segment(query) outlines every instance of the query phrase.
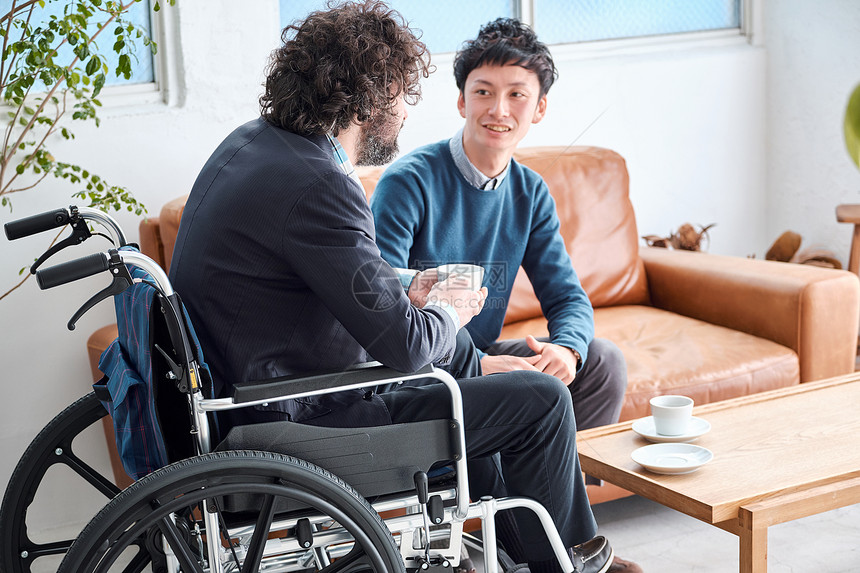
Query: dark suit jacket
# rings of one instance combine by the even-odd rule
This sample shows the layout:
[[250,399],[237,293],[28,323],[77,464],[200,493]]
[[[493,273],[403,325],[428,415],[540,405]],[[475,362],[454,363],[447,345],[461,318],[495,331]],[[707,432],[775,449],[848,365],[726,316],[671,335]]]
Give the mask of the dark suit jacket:
[[[395,273],[381,257],[376,245],[373,219],[363,191],[334,161],[331,145],[325,136],[300,136],[255,119],[231,133],[208,160],[194,185],[184,211],[169,272],[176,291],[183,297],[214,377],[216,396],[225,396],[233,382],[263,380],[286,375],[343,367],[373,359],[400,371],[411,371],[432,362],[445,363],[453,352],[456,334],[452,321],[439,309],[418,309],[410,304]],[[364,391],[349,391],[325,396],[270,404],[268,408],[287,413],[293,421],[303,421],[327,414],[343,414],[342,426],[388,422],[387,411],[379,398],[361,400]]]

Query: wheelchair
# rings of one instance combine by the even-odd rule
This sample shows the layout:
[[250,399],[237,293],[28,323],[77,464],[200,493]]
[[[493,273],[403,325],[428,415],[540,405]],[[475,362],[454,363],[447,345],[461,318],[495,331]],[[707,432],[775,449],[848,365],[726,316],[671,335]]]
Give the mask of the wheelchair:
[[[62,556],[59,573],[109,572],[229,573],[276,572],[388,572],[449,571],[459,564],[462,544],[483,550],[484,572],[504,572],[513,565],[498,548],[493,517],[498,510],[525,508],[537,514],[563,571],[575,570],[547,510],[534,500],[521,497],[469,499],[462,403],[458,383],[446,372],[430,366],[406,375],[372,362],[346,370],[235,384],[230,397],[208,398],[211,380],[181,299],[158,264],[129,244],[116,221],[102,211],[71,206],[5,224],[7,238],[14,239],[69,225],[73,234],[40,257],[31,269],[43,290],[101,273],[112,276],[111,284],[84,303],[67,324],[70,330],[84,313],[107,297],[124,297],[135,288],[148,295],[131,301],[152,300],[135,329],[149,329],[151,346],[142,350],[137,368],[151,367],[158,437],[164,449],[164,458],[123,491],[74,453],[74,439],[108,417],[104,395],[88,394],[67,407],[39,432],[14,469],[0,508],[0,567],[4,573],[31,573],[39,558]],[[361,428],[329,428],[280,421],[236,427],[221,437],[217,427],[217,413],[286,399],[428,378],[445,385],[451,397],[451,415],[447,419]],[[75,538],[39,542],[28,528],[27,516],[50,468],[60,464],[70,469],[108,501]],[[38,268],[51,254],[92,237],[91,223],[105,228],[115,248],[43,269]],[[464,532],[464,522],[477,518],[481,521],[482,540]],[[439,466],[452,470],[429,478]],[[124,340],[121,328],[119,347],[134,343]]]

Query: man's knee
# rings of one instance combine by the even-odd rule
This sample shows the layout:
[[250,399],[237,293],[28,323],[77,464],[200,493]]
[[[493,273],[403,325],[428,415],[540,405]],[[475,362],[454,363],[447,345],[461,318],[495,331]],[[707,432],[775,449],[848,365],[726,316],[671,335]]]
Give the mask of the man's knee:
[[573,413],[572,404],[568,388],[559,378],[541,372],[533,371],[519,371],[518,394],[512,394],[520,397],[520,403],[524,405],[529,402],[534,401],[545,406],[548,413],[556,413],[563,418],[569,413],[571,418]]
[[627,384],[627,367],[625,357],[617,345],[609,340],[598,338],[594,338],[589,346],[588,362],[594,361],[591,365],[596,374],[601,378],[606,380],[609,384],[623,392],[626,388]]

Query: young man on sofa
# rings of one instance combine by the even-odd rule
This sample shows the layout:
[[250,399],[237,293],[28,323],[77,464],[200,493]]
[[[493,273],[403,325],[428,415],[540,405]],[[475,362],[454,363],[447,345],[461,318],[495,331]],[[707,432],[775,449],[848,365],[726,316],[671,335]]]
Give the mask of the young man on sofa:
[[[545,117],[548,92],[557,74],[550,52],[529,28],[516,20],[500,18],[482,27],[476,39],[467,42],[454,61],[455,78],[460,92],[457,105],[466,125],[453,138],[419,148],[393,164],[380,178],[371,199],[379,248],[383,256],[393,267],[425,269],[448,263],[469,263],[485,266],[489,294],[483,311],[466,326],[480,352],[483,374],[524,370],[542,371],[562,379],[571,392],[578,429],[583,429],[617,422],[626,386],[626,365],[620,351],[611,341],[594,338],[593,309],[576,275],[561,236],[554,202],[542,177],[511,159],[514,151],[531,126]],[[498,341],[515,276],[520,266],[526,270],[548,321],[550,337]],[[475,475],[499,476],[492,471],[493,459],[474,460],[489,467]],[[619,560],[613,571],[637,571],[638,567]],[[498,481],[484,485],[502,496],[504,492],[500,475]]]

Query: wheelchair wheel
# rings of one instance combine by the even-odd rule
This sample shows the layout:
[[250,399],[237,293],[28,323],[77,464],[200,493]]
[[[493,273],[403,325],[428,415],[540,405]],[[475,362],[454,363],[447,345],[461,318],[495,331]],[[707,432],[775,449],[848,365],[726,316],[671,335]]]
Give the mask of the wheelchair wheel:
[[[77,456],[72,448],[75,438],[107,415],[106,411],[94,394],[90,393],[74,402],[47,424],[30,444],[16,466],[7,486],[0,511],[0,570],[9,573],[30,573],[33,562],[38,558],[66,553],[74,539],[59,539],[47,542],[37,542],[31,539],[27,526],[27,515],[48,470],[56,464],[64,464],[108,500],[120,491],[108,477],[100,474]],[[99,507],[93,507],[94,515]]]
[[[169,571],[198,572],[220,570],[225,572],[296,571],[402,573],[406,571],[394,540],[377,513],[354,489],[318,466],[287,456],[257,451],[223,451],[176,462],[141,479],[118,495],[88,524],[65,556],[58,573],[141,571],[151,556],[152,547],[162,548]],[[209,564],[206,541],[212,539],[201,516],[206,512],[217,513],[216,551],[221,568]],[[221,511],[236,497],[254,501],[240,514]],[[283,507],[291,507],[291,514],[279,513]]]

